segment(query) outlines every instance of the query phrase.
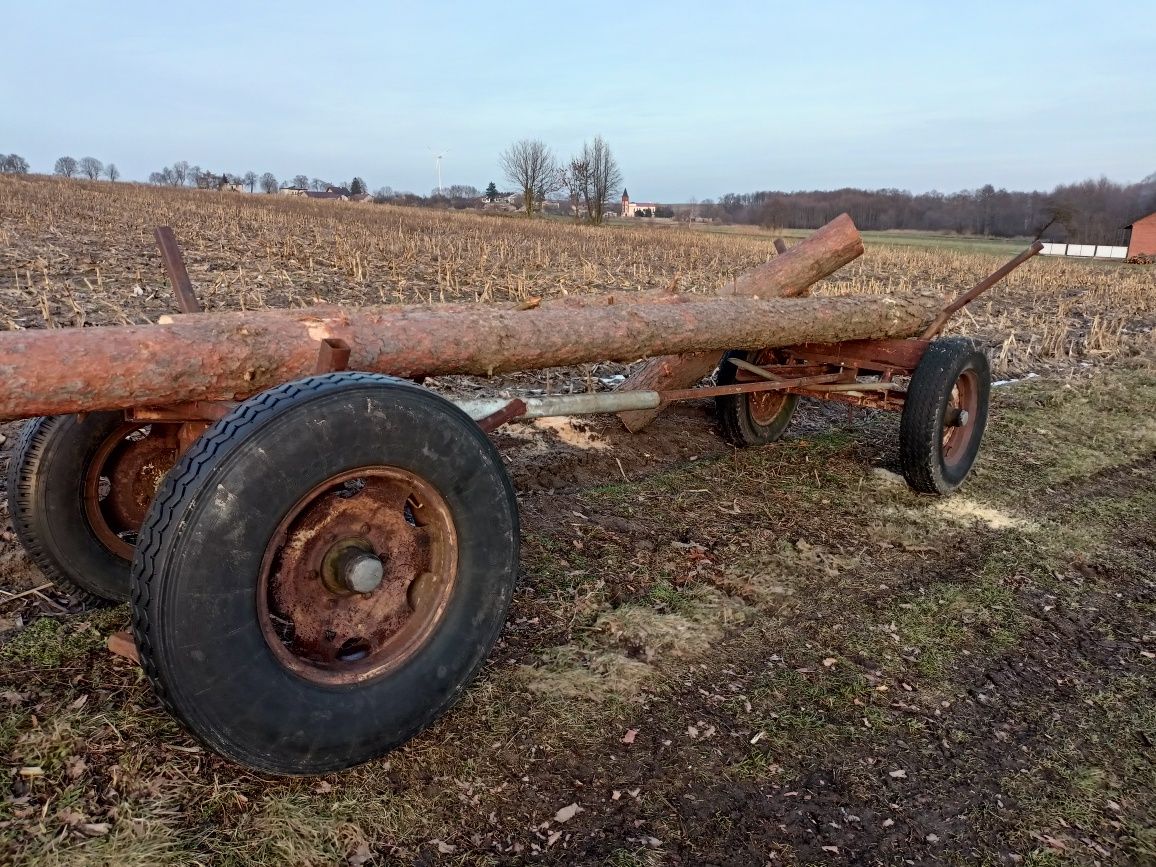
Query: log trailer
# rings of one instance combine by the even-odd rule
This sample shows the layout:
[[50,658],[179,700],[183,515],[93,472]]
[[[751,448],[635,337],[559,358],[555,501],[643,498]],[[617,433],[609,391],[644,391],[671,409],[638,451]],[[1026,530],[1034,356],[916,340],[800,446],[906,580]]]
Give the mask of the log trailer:
[[[287,774],[329,773],[370,760],[402,744],[447,711],[477,673],[503,626],[519,565],[519,520],[514,490],[488,432],[518,418],[616,412],[637,431],[670,401],[715,398],[720,432],[734,446],[763,446],[783,434],[800,396],[899,412],[903,474],[914,491],[948,495],[964,481],[977,455],[987,416],[990,376],[986,354],[963,337],[937,337],[949,316],[1041,249],[1037,243],[945,308],[941,295],[802,298],[811,285],[863,253],[860,235],[846,215],[708,297],[666,291],[548,300],[541,303],[309,309],[209,314],[200,311],[171,230],[156,233],[180,313],[148,326],[24,330],[0,333],[0,420],[28,418],[11,456],[7,490],[15,532],[48,578],[86,603],[131,602],[134,649],[160,701],[201,741],[227,758],[260,771]],[[454,401],[420,385],[423,376],[492,373],[651,357],[620,389],[606,393]],[[717,367],[713,384],[696,385]]]

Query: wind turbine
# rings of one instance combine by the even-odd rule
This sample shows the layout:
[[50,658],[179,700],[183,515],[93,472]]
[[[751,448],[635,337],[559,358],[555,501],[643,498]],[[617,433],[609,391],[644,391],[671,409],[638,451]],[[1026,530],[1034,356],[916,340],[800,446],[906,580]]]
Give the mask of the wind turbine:
[[437,177],[437,184],[438,196],[442,195],[442,176],[441,167],[443,159],[448,150],[440,150],[436,151],[430,147],[430,152],[434,154]]

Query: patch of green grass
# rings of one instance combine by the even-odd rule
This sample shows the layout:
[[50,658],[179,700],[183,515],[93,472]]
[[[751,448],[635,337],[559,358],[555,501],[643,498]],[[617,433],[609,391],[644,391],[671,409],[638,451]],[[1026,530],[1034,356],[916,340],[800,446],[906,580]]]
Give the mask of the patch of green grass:
[[191,848],[192,838],[183,836],[167,822],[136,820],[116,825],[110,833],[91,840],[74,833],[37,854],[35,863],[49,867],[144,867],[156,865],[184,865],[198,862]]
[[603,863],[608,867],[656,867],[664,862],[664,855],[659,851],[642,847],[638,847],[631,849],[619,849],[609,854]]
[[896,634],[905,653],[918,656],[917,669],[924,676],[938,681],[949,675],[962,652],[976,648],[987,654],[1015,642],[1022,620],[1011,591],[987,580],[977,585],[965,586],[941,584],[926,588],[895,612]]
[[1150,410],[1156,403],[1156,373],[1143,369],[1099,373],[1094,377],[1057,388],[1054,382],[1021,383],[1006,391],[998,392],[982,451],[983,472],[969,483],[969,488],[1006,505],[1021,504],[1025,495],[1046,495],[1049,489],[1145,458],[1156,451],[1156,420]]
[[759,720],[757,727],[766,734],[748,757],[755,767],[769,760],[769,756],[759,758],[760,754],[777,752],[780,762],[810,753],[836,741],[857,737],[865,729],[860,722],[871,699],[871,687],[861,673],[847,665],[837,665],[832,668],[810,671],[782,668],[770,673],[757,688],[750,692],[750,700]]
[[1156,856],[1156,811],[1151,794],[1156,791],[1156,765],[1152,763],[1150,745],[1156,738],[1156,686],[1150,672],[1123,677],[1108,687],[1085,695],[1063,718],[1052,722],[1047,740],[1053,749],[1041,756],[1030,774],[1015,774],[1004,783],[1018,799],[1026,815],[1025,827],[1035,827],[1059,837],[1067,835],[1077,838],[1107,832],[1124,842],[1125,851],[1114,853],[1129,863],[1152,863]]
[[674,614],[690,615],[698,608],[698,602],[694,594],[674,586],[668,580],[661,579],[650,587],[643,604],[647,604],[662,608]]
[[69,618],[41,617],[0,648],[0,659],[13,667],[20,665],[39,667],[57,667],[103,645],[109,633],[126,626],[127,608],[121,607],[100,609]]

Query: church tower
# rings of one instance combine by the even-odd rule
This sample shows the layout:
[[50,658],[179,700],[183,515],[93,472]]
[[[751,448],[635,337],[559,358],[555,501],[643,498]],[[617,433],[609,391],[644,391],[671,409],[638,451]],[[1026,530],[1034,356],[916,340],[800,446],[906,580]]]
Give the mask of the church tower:
[[629,216],[628,212],[630,202],[628,192],[624,187],[621,200],[622,203],[621,208],[621,216],[625,217]]

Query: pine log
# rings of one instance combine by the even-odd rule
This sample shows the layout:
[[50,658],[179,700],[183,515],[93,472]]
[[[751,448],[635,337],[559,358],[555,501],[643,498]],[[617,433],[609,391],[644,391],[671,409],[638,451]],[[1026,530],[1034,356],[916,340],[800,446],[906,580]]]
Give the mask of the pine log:
[[942,304],[938,295],[914,295],[898,298],[882,296],[780,299],[712,298],[673,304],[621,304],[574,309],[554,306],[528,310],[494,309],[485,304],[470,312],[424,308],[336,307],[232,313],[184,314],[159,325],[15,331],[0,333],[0,420],[41,415],[172,404],[189,401],[240,399],[314,371],[322,339],[341,339],[352,349],[348,368],[410,377],[462,374],[484,375],[608,360],[621,361],[667,352],[684,353],[733,347],[753,349],[802,343],[910,336],[929,324]]
[[[850,217],[844,213],[821,228],[801,243],[719,288],[718,295],[726,297],[797,297],[805,294],[814,283],[834,272],[863,253],[862,241]],[[623,390],[670,390],[690,387],[717,368],[721,355],[718,351],[679,355],[670,354],[652,359],[631,375],[619,388]],[[649,424],[663,410],[661,405],[658,409],[618,413],[619,417],[630,432],[637,432]]]

